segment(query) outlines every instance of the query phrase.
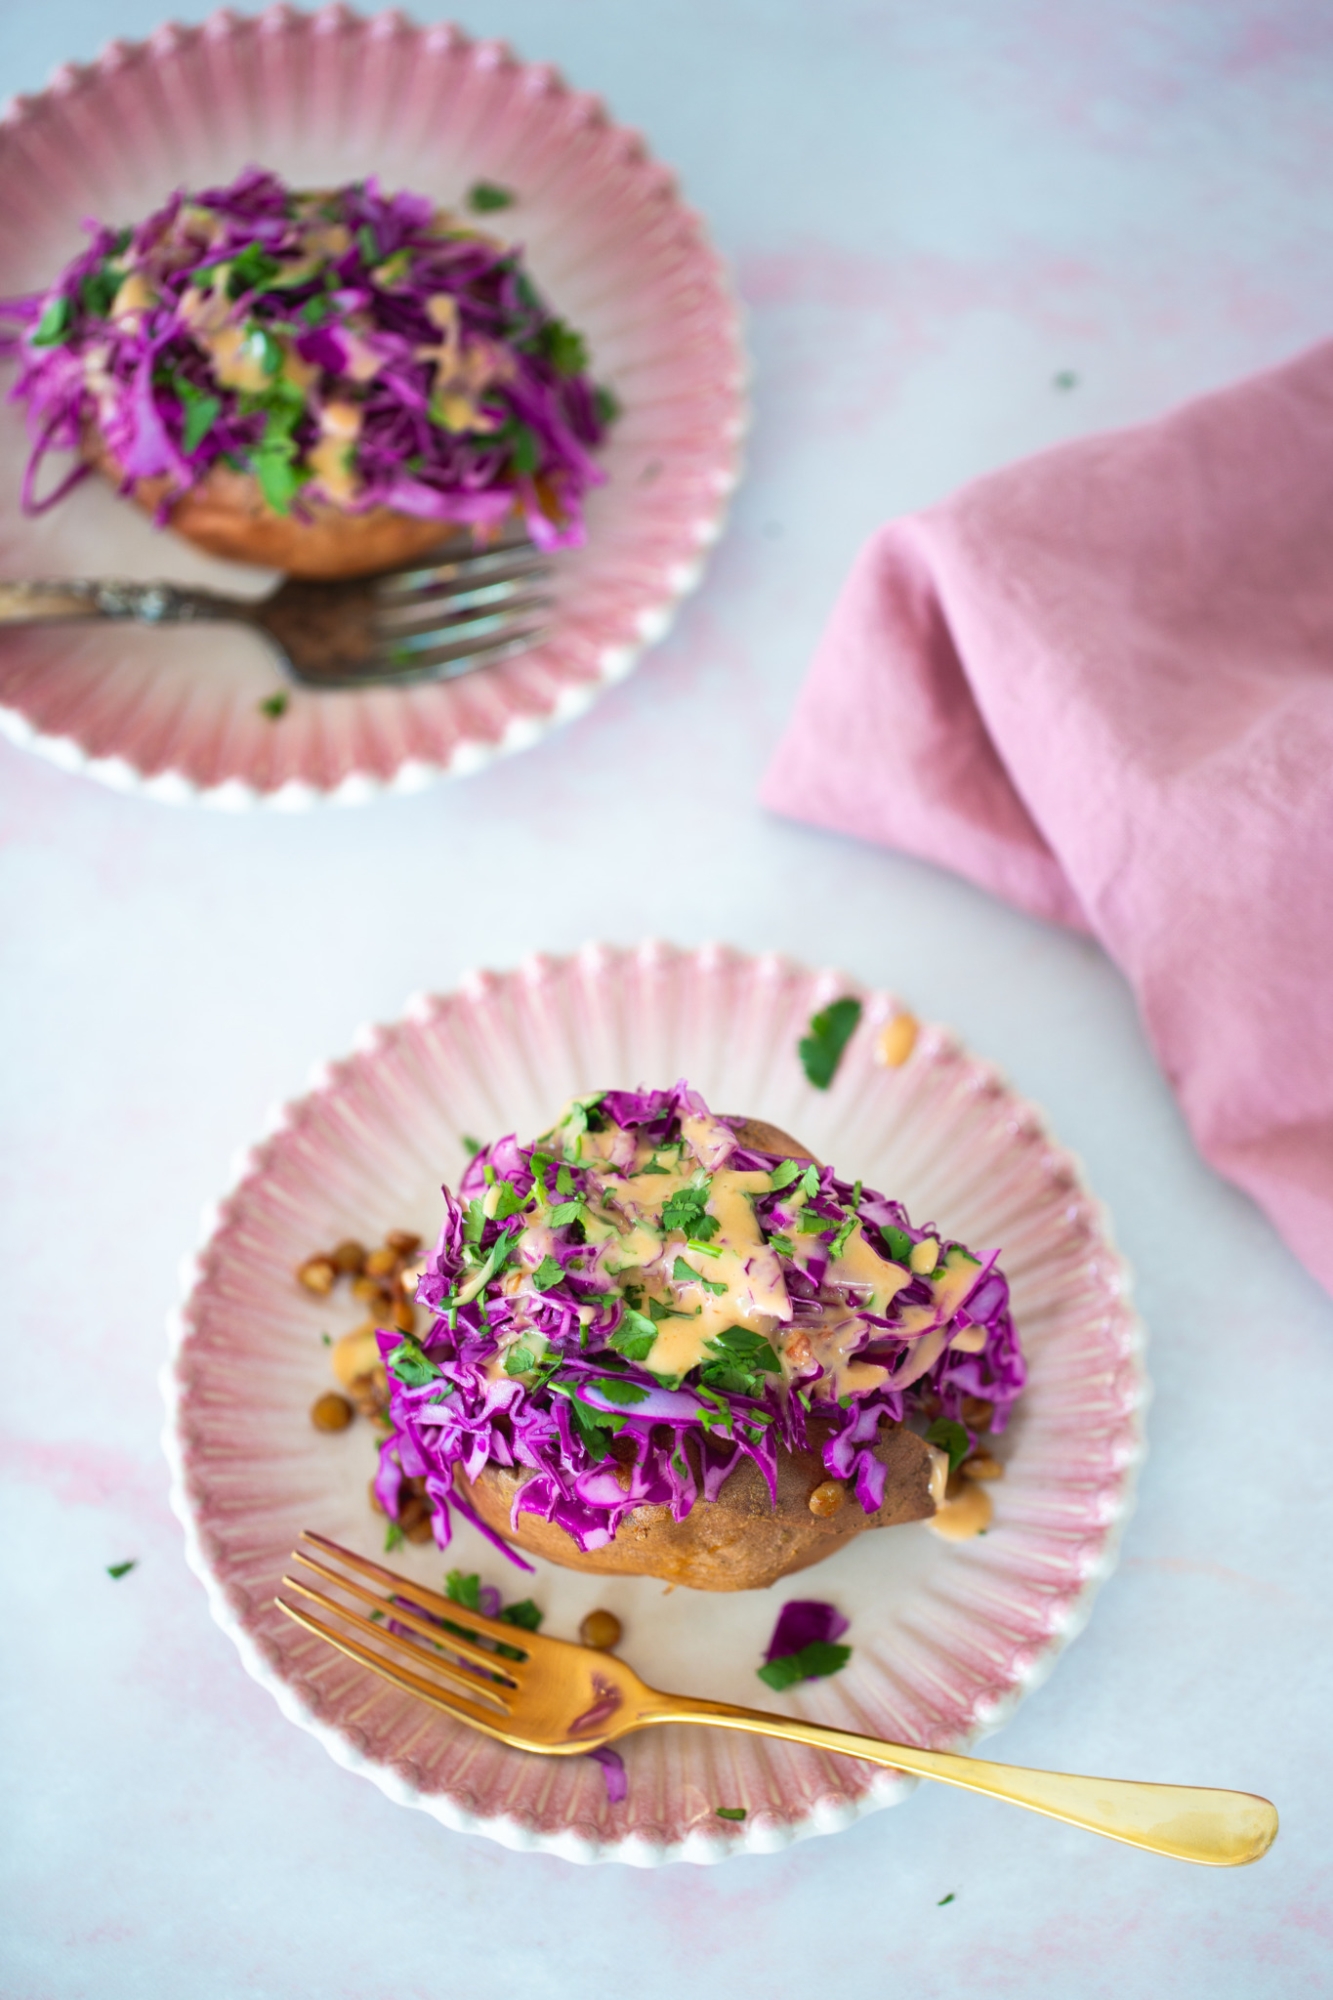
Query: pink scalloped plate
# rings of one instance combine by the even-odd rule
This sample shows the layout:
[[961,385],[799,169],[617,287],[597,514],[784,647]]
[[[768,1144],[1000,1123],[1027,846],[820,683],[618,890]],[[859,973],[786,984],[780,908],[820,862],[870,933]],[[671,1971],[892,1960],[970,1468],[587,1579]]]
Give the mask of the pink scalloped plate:
[[[260,704],[284,684],[261,642],[239,628],[35,627],[0,634],[0,726],[12,740],[121,788],[169,801],[296,809],[327,799],[346,804],[471,772],[584,710],[666,630],[679,598],[697,583],[737,476],[744,419],[744,363],[735,304],[703,227],[635,133],[613,124],[597,99],[570,89],[550,66],[522,64],[499,42],[473,42],[453,26],[416,27],[397,11],[363,19],[338,6],[308,16],[280,6],[252,19],[221,12],[197,29],[168,25],[140,45],[113,44],[95,65],[60,69],[45,94],[15,101],[0,126],[0,297],[42,286],[82,243],[82,217],[134,220],[176,187],[214,184],[256,161],[300,185],[326,185],[371,174],[457,207],[474,180],[500,182],[518,195],[487,227],[524,247],[535,278],[554,308],[587,336],[594,371],[624,406],[602,458],[609,480],[590,497],[587,544],[560,556],[549,637],[536,649],[446,685],[330,694],[296,690],[276,720]],[[0,575],[111,575],[199,583],[255,595],[270,578],[197,554],[93,479],[36,521],[22,517],[17,496],[28,444],[19,410],[0,404]]]
[[[350,1234],[369,1241],[396,1226],[437,1233],[440,1180],[455,1180],[465,1159],[462,1134],[538,1133],[575,1092],[689,1077],[715,1106],[772,1119],[847,1173],[905,1199],[912,1214],[980,1247],[1000,1247],[1032,1376],[1001,1448],[1006,1462],[990,1531],[970,1543],[946,1542],[921,1524],[868,1533],[793,1582],[736,1594],[700,1593],[647,1579],[586,1576],[539,1561],[527,1577],[464,1524],[448,1560],[544,1608],[547,1631],[570,1637],[595,1605],[621,1618],[623,1655],[650,1681],[671,1690],[776,1707],[884,1738],[957,1748],[997,1727],[1084,1623],[1130,1507],[1147,1390],[1140,1328],[1105,1215],[1036,1112],[942,1028],[924,1027],[901,1067],[875,1062],[875,1030],[899,1010],[891,995],[864,992],[865,1015],[827,1094],[806,1084],[795,1047],[810,1013],[856,982],[712,946],[690,954],[651,942],[631,951],[593,946],[566,960],[535,959],[513,974],[476,973],[451,994],[414,1001],[402,1022],[365,1033],[355,1055],[326,1069],[245,1160],[189,1269],[164,1382],[174,1507],[185,1528],[188,1558],[249,1671],[340,1763],[448,1826],[579,1861],[707,1862],[781,1847],[902,1799],[913,1785],[898,1774],[757,1738],[678,1727],[626,1740],[627,1800],[609,1804],[601,1766],[586,1759],[544,1760],[499,1746],[406,1697],[284,1620],[271,1601],[296,1536],[308,1525],[370,1555],[380,1552],[385,1524],[368,1507],[376,1437],[363,1421],[334,1437],[313,1430],[308,1407],[332,1382],[321,1334],[346,1331],[359,1312],[303,1293],[292,1273],[304,1257]],[[754,1677],[781,1603],[794,1594],[830,1599],[851,1619],[852,1660],[838,1676],[770,1698]],[[440,1583],[445,1561],[435,1548],[403,1547],[392,1560],[418,1581]],[[745,1808],[743,1823],[718,1819],[717,1807]]]

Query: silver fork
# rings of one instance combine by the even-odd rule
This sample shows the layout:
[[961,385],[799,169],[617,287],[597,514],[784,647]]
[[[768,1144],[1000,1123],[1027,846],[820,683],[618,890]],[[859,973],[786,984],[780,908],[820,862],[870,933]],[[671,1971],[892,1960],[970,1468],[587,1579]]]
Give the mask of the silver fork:
[[288,579],[262,600],[252,601],[166,583],[87,579],[0,583],[0,626],[66,622],[129,621],[153,625],[215,621],[238,622],[256,631],[267,643],[287,677],[301,686],[326,690],[377,686],[400,687],[455,678],[539,644],[549,629],[540,616],[552,601],[543,587],[551,576],[551,562],[527,540],[512,539],[424,564],[347,581],[319,582]]

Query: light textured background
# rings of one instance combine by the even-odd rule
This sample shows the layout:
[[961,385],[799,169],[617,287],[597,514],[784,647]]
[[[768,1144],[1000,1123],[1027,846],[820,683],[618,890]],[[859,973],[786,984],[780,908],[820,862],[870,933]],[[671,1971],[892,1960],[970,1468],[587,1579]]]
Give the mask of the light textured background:
[[[1041,444],[1157,412],[1326,335],[1333,284],[1333,14],[1313,0],[1103,6],[1094,0],[810,0],[478,0],[464,24],[555,62],[645,132],[710,218],[746,299],[757,384],[749,474],[708,581],[667,642],[584,722],[474,781],[361,811],[232,821],[124,800],[0,747],[0,937],[4,954],[4,1594],[0,1990],[17,2000],[256,1996],[418,2000],[444,1993],[672,1997],[683,1989],[800,1995],[1187,1996],[1247,2000],[1333,1990],[1328,1789],[1333,1310],[1246,1201],[1200,1165],[1146,1049],[1123,984],[1094,947],[1027,921],[927,867],[783,824],[756,809],[755,785],[843,571],[870,526]],[[1283,1808],[1280,1845],[1256,1870],[1220,1876],[1141,1856],[999,1807],[930,1790],[843,1836],[711,1871],[585,1871],[446,1834],[335,1768],[249,1681],[207,1615],[166,1506],[156,1379],[178,1255],[266,1108],[415,988],[448,985],[465,966],[648,933],[777,948],[893,986],[1000,1062],[1084,1158],[1137,1271],[1157,1390],[1138,1515],[1088,1631],[993,1748],[1011,1760],[1259,1788]],[[13,2],[0,12],[0,72],[10,89],[38,89],[54,65],[155,25],[150,0]],[[132,1555],[140,1567],[113,1584],[103,1566]]]

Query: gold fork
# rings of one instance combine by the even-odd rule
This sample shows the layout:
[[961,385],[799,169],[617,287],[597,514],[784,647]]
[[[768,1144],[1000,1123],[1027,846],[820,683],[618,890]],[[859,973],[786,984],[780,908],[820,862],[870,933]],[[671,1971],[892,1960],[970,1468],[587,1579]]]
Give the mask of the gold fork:
[[288,1574],[282,1586],[304,1602],[274,1601],[288,1617],[395,1685],[511,1747],[547,1755],[583,1755],[643,1728],[674,1722],[743,1730],[851,1756],[1000,1799],[1136,1846],[1205,1865],[1233,1866],[1258,1860],[1270,1847],[1279,1828],[1276,1810],[1268,1800],[1246,1792],[1097,1778],[1007,1766],[958,1754],[888,1742],[774,1713],[655,1691],[618,1658],[580,1645],[540,1636],[471,1610],[307,1530],[292,1560],[340,1596]]

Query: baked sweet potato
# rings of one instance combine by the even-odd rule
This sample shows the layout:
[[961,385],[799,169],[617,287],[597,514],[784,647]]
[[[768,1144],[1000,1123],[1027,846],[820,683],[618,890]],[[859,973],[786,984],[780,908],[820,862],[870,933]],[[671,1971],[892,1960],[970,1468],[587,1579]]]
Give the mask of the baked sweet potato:
[[[884,1498],[878,1510],[867,1515],[851,1491],[831,1482],[817,1449],[778,1452],[776,1506],[758,1468],[746,1458],[726,1480],[714,1502],[698,1501],[680,1522],[666,1506],[640,1506],[623,1522],[609,1545],[585,1554],[563,1528],[532,1513],[520,1513],[511,1526],[514,1497],[528,1473],[490,1463],[472,1483],[458,1469],[454,1475],[461,1494],[493,1530],[528,1552],[580,1571],[651,1576],[703,1590],[722,1591],[761,1588],[819,1561],[863,1531],[931,1517],[943,1495],[947,1464],[943,1455],[902,1424],[883,1431],[873,1453],[888,1469]],[[744,1145],[808,1162],[816,1157],[782,1130],[764,1121],[729,1118]],[[816,1419],[809,1425],[814,1446],[821,1446],[826,1428]],[[810,1499],[817,1493],[832,1512],[813,1512]]]
[[516,1529],[509,1524],[514,1496],[526,1473],[489,1464],[474,1483],[455,1473],[459,1490],[489,1526],[519,1547],[567,1567],[589,1572],[654,1576],[702,1590],[721,1591],[760,1588],[819,1561],[863,1531],[931,1517],[943,1492],[944,1456],[902,1425],[882,1434],[874,1450],[888,1472],[883,1505],[872,1514],[865,1513],[850,1491],[830,1516],[812,1513],[810,1496],[830,1482],[816,1451],[778,1452],[776,1508],[758,1468],[747,1459],[727,1478],[715,1502],[698,1501],[682,1521],[676,1522],[667,1506],[643,1506],[622,1522],[613,1540],[601,1549],[585,1554],[562,1528],[531,1513],[519,1514]]
[[[169,505],[167,520],[172,530],[211,555],[278,570],[300,579],[330,581],[401,567],[449,546],[458,549],[471,545],[471,532],[379,506],[354,514],[317,498],[301,502],[306,519],[279,514],[268,506],[254,476],[216,462],[199,483]],[[124,475],[95,429],[85,437],[84,458],[120,490]],[[169,477],[135,480],[128,494],[143,511],[155,515],[172,489]]]

